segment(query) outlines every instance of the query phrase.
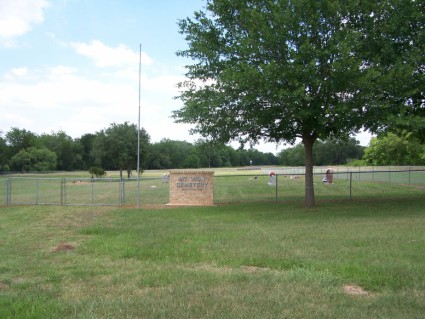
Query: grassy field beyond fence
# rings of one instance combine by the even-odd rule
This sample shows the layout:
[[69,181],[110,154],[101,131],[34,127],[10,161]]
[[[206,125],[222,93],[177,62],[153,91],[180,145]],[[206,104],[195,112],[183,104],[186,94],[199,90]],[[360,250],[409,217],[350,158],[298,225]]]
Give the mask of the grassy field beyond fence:
[[277,318],[370,318],[425,318],[425,197],[413,199],[370,202],[325,202],[315,209],[304,209],[297,203],[242,204],[210,207],[142,209],[112,207],[42,206],[0,207],[0,318]]
[[[87,173],[80,173],[84,177],[73,176],[69,173],[59,177],[57,173],[38,175],[13,175],[0,178],[0,205],[26,205],[30,204],[61,205],[106,205],[117,206],[121,205],[132,206],[136,205],[138,190],[140,195],[139,199],[140,205],[163,205],[169,203],[169,193],[170,185],[164,182],[163,177],[169,171],[149,171],[140,178],[139,185],[137,179],[133,178],[122,181],[116,176],[117,172],[110,172],[107,177],[93,180],[87,177]],[[315,192],[317,201],[332,200],[350,200],[408,198],[425,196],[425,171],[418,168],[386,168],[391,170],[385,171],[374,168],[343,168],[334,169],[334,182],[331,186],[322,182],[325,168],[316,168],[314,176]],[[237,203],[302,201],[304,197],[304,173],[302,168],[255,168],[251,170],[225,169],[216,169],[214,181],[214,204]],[[270,172],[276,172],[277,185],[269,185],[269,176]]]

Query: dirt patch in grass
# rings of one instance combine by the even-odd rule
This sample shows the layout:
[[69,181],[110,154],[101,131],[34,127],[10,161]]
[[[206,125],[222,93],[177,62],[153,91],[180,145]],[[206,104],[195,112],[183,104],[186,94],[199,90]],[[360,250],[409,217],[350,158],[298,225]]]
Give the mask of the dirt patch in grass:
[[244,273],[253,273],[269,271],[271,269],[267,268],[266,268],[248,265],[243,265],[239,267],[241,268],[234,268],[226,266],[222,266],[222,267],[216,265],[200,264],[202,265],[197,265],[193,267],[189,267],[189,269],[192,269],[196,271],[205,271],[209,272],[225,274],[230,273],[237,271],[240,271]]
[[356,285],[344,285],[343,287],[344,293],[349,294],[347,295],[364,296],[368,296],[369,294],[368,292],[361,287]]
[[0,282],[0,291],[4,291],[9,289],[9,285],[4,283]]
[[68,243],[62,243],[53,248],[49,251],[52,253],[56,252],[67,251],[74,250],[75,248],[74,246]]
[[228,273],[231,273],[233,270],[233,268],[224,266],[225,267],[220,267],[216,265],[202,264],[198,265],[195,265],[191,267],[189,267],[187,268],[192,270],[199,271],[203,271],[222,274]]
[[70,182],[72,183],[67,183],[67,185],[86,185],[91,184],[91,182],[81,181],[82,180],[79,180],[75,181]]
[[241,270],[248,273],[253,273],[257,272],[268,271],[269,269],[267,268],[254,266],[248,265],[243,265],[242,267],[241,265]]

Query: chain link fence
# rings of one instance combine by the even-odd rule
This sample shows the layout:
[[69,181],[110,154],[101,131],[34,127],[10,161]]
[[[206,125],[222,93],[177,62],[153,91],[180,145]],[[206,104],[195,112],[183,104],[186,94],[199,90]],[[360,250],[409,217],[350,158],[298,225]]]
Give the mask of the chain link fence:
[[[64,205],[135,206],[139,201],[139,205],[163,205],[169,202],[169,188],[168,180],[161,177],[146,177],[126,179],[112,178],[87,179],[81,178],[16,177],[0,177],[0,206],[23,205]],[[333,172],[333,184],[322,182],[327,168],[319,167],[314,169],[314,187],[316,200],[378,199],[405,198],[425,195],[425,167],[390,167],[385,170],[374,167],[348,168],[336,168]],[[297,168],[269,168],[241,171],[234,175],[230,170],[224,175],[218,175],[214,177],[214,204],[269,202],[300,201],[304,199],[305,175],[303,166]]]

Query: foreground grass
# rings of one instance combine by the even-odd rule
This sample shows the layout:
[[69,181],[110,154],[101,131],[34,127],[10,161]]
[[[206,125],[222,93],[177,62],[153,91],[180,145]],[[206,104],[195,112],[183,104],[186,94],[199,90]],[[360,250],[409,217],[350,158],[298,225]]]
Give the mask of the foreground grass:
[[[423,318],[425,311],[425,199],[413,199],[406,201],[324,203],[320,207],[308,210],[295,205],[262,204],[196,208],[132,209],[96,207],[16,207],[0,208],[0,318]],[[351,287],[352,294],[344,291]]]

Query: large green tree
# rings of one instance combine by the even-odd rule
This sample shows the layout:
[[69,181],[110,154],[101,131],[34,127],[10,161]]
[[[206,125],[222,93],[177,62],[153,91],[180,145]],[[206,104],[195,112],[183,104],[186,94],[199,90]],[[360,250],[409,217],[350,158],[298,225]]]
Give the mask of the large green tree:
[[[313,180],[313,145],[318,140],[346,138],[368,124],[378,130],[383,122],[376,125],[379,113],[383,119],[387,119],[386,100],[391,100],[391,96],[376,95],[376,91],[382,88],[382,84],[369,86],[369,82],[383,75],[375,73],[375,67],[379,67],[379,72],[390,72],[392,65],[390,60],[384,69],[378,47],[371,53],[368,44],[373,41],[369,35],[385,39],[389,31],[383,27],[375,33],[376,17],[375,13],[393,1],[293,0],[207,0],[205,10],[196,12],[193,17],[179,21],[180,30],[189,45],[188,49],[178,52],[180,56],[193,59],[195,63],[187,66],[187,81],[180,83],[182,108],[174,112],[175,121],[195,124],[193,131],[219,141],[238,140],[242,143],[256,143],[262,139],[273,142],[293,142],[299,137],[304,145],[306,173],[305,186],[305,206],[310,207],[315,205]],[[380,15],[379,19],[394,28],[397,21],[390,15]],[[413,0],[404,0],[410,7],[418,3]]]
[[8,160],[7,153],[8,147],[5,140],[2,136],[2,131],[0,131],[0,171],[5,171],[9,170],[9,166],[7,164]]
[[19,152],[19,151],[27,149],[31,147],[39,147],[40,143],[38,135],[30,131],[13,127],[6,133],[5,138],[6,142],[8,146],[9,156],[11,157]]
[[194,150],[194,146],[188,142],[182,141],[171,140],[166,138],[151,146],[151,164],[152,168],[168,169],[171,168],[185,168],[189,167],[187,161],[188,156],[192,154]]
[[79,144],[79,148],[81,149],[82,162],[82,166],[81,168],[85,169],[89,169],[89,168],[94,166],[95,164],[94,158],[91,155],[91,153],[93,142],[95,138],[95,134],[88,133],[83,135],[80,138],[76,139],[76,143]]
[[[122,179],[122,171],[127,170],[129,178],[131,170],[137,168],[137,151],[138,131],[136,125],[127,122],[120,124],[112,123],[109,128],[103,130],[98,132],[93,142],[91,155],[96,159],[96,163],[101,166],[108,169],[116,169],[120,170],[120,176]],[[148,156],[147,152],[150,138],[144,129],[140,129],[140,166],[141,168],[145,167]]]
[[399,132],[398,135],[391,133],[372,138],[369,147],[367,147],[363,158],[366,164],[371,165],[425,165],[425,145],[422,145],[417,137],[413,134],[409,132]]
[[42,134],[39,138],[40,143],[52,152],[56,153],[57,159],[57,170],[70,171],[74,170],[82,166],[82,153],[83,151],[81,145],[75,141],[63,131],[58,131],[57,133],[53,132],[49,134]]
[[[376,132],[387,131],[398,132],[403,130],[411,132],[425,143],[425,6],[425,2],[421,0],[381,0],[369,2],[370,16],[355,16],[353,21],[365,36],[361,43],[364,60],[363,66],[367,71],[367,79],[363,83],[362,90],[370,93],[371,99],[367,102],[368,111],[374,110],[373,115],[368,117],[366,126]],[[379,107],[370,108],[374,104]]]
[[12,170],[21,171],[52,171],[56,169],[56,161],[57,157],[55,153],[49,150],[45,147],[38,148],[34,147],[31,147],[21,150],[11,158],[10,163]]

